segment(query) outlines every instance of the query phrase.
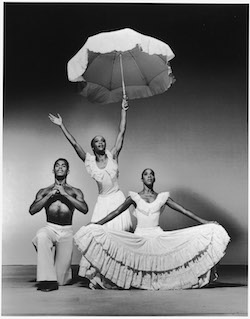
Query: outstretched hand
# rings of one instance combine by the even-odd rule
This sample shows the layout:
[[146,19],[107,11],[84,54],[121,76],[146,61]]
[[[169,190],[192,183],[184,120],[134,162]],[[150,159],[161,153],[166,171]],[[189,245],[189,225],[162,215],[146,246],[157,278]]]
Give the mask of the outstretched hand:
[[211,221],[209,222],[215,224],[220,225],[217,221]]
[[92,225],[93,224],[97,224],[93,222],[89,222],[86,226]]
[[123,96],[122,105],[122,109],[126,111],[128,110],[129,106],[128,102],[128,98],[125,96],[124,98]]
[[62,118],[59,113],[58,115],[57,113],[57,117],[50,113],[49,114],[48,116],[52,123],[57,124],[55,125],[61,126],[62,124]]
[[205,221],[204,224],[211,224],[209,223],[220,225],[217,221]]

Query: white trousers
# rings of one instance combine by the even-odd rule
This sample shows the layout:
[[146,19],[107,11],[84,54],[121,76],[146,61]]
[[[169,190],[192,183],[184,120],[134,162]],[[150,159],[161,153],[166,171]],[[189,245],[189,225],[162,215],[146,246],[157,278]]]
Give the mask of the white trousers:
[[[71,280],[72,276],[71,268],[71,264],[73,249],[73,230],[71,225],[63,226],[51,223],[47,223],[46,226],[38,230],[35,237],[32,242],[36,249],[37,253],[37,281],[57,281],[59,285],[65,285]],[[54,252],[53,247],[56,247]]]

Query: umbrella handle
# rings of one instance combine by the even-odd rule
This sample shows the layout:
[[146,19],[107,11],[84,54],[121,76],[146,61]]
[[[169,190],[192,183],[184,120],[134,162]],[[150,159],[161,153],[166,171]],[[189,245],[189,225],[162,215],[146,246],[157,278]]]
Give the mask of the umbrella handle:
[[127,98],[125,88],[124,76],[123,69],[122,58],[122,54],[119,55],[120,59],[120,66],[121,70],[122,84],[123,94],[123,98],[125,99]]

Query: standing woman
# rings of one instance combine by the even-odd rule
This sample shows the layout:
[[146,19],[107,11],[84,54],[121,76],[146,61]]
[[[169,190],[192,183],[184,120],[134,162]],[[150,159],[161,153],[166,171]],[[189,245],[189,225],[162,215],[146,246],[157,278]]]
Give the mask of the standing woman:
[[[71,144],[80,158],[84,162],[87,171],[96,182],[98,186],[98,190],[99,194],[96,202],[91,220],[91,222],[96,222],[108,215],[112,211],[114,210],[124,202],[125,196],[119,188],[118,181],[118,177],[119,173],[118,168],[118,158],[123,145],[124,137],[126,129],[126,112],[128,108],[128,101],[124,98],[122,102],[121,117],[119,130],[114,147],[110,151],[106,149],[106,141],[104,137],[98,135],[93,138],[91,142],[91,145],[94,155],[85,152],[76,140],[64,125],[62,117],[58,114],[57,117],[49,113],[49,118],[51,122],[59,126],[67,139]],[[128,209],[124,214],[106,224],[107,228],[112,229],[129,231],[132,225],[131,217]]]

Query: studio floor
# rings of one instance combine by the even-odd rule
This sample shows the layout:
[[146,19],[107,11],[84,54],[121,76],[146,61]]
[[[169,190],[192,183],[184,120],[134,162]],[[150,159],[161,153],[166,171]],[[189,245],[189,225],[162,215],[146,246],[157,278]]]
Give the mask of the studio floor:
[[87,282],[77,276],[77,267],[73,265],[74,279],[72,285],[60,287],[58,291],[46,292],[37,291],[35,278],[36,274],[36,266],[2,266],[2,316],[229,316],[247,316],[248,301],[247,294],[247,266],[219,266],[219,279],[217,283],[207,288],[177,291],[146,291],[133,289],[131,290],[90,290],[87,286]]

